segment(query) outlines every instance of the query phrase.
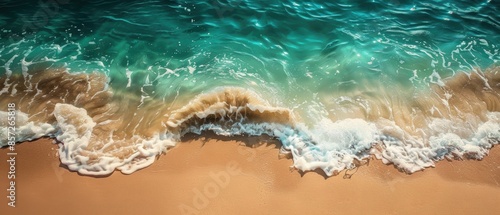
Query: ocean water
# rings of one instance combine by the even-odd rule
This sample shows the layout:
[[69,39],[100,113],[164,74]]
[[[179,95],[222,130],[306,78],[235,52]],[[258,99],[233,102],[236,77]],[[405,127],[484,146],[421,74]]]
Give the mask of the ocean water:
[[282,142],[280,153],[291,154],[294,167],[302,171],[321,169],[328,175],[334,175],[343,170],[353,168],[363,160],[373,156],[408,173],[424,169],[443,159],[482,159],[491,147],[500,142],[500,4],[494,0],[413,1],[409,0],[333,1],[315,0],[293,1],[289,0],[137,1],[91,0],[79,3],[69,0],[23,1],[4,0],[0,4],[0,145],[7,146],[8,103],[15,103],[17,112],[17,143],[46,136],[54,138],[58,143],[61,162],[71,170],[90,175],[105,175],[117,170],[127,174],[148,166],[165,152],[176,153],[174,147],[186,133],[202,134],[208,130],[224,136],[268,135]]

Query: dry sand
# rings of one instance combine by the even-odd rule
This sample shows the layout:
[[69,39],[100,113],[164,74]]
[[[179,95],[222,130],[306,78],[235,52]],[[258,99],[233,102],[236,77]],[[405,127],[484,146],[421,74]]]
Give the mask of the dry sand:
[[[16,194],[16,208],[7,207],[8,199],[4,197],[0,206],[0,214],[180,214],[184,211],[196,214],[398,214],[493,214],[500,211],[500,147],[493,148],[489,156],[482,161],[441,161],[433,168],[410,175],[399,172],[392,166],[386,166],[378,160],[371,160],[368,165],[347,172],[354,173],[350,179],[344,179],[345,172],[327,179],[315,172],[303,174],[290,170],[291,159],[278,159],[278,150],[274,142],[262,137],[242,137],[237,140],[210,138],[198,138],[191,136],[173,150],[162,156],[151,166],[127,176],[115,171],[111,176],[99,178],[79,175],[61,167],[56,153],[58,148],[48,138],[17,145]],[[0,170],[3,196],[7,196],[7,150],[3,148],[0,152]],[[242,146],[243,142],[250,143],[269,142],[256,148]]]

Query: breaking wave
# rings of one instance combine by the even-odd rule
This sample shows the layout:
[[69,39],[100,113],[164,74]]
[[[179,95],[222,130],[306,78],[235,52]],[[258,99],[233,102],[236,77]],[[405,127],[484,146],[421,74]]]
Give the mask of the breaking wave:
[[[336,92],[336,98],[325,102],[322,108],[329,110],[327,116],[306,123],[292,108],[276,107],[252,90],[236,87],[219,87],[200,94],[180,105],[173,105],[161,100],[148,99],[110,88],[107,77],[98,73],[69,73],[64,70],[45,70],[23,75],[8,74],[0,79],[1,106],[6,108],[8,103],[15,102],[17,107],[17,142],[30,141],[44,136],[54,138],[59,145],[60,161],[71,170],[87,175],[109,175],[116,169],[128,175],[153,163],[158,156],[174,147],[186,133],[200,134],[204,131],[212,131],[217,134],[226,136],[243,135],[267,135],[277,139],[282,143],[281,153],[291,154],[293,167],[301,171],[323,170],[328,176],[337,175],[341,170],[353,168],[372,155],[386,163],[391,163],[401,170],[410,173],[434,166],[434,162],[444,159],[481,159],[488,154],[488,150],[500,141],[500,66],[483,71],[478,70],[461,73],[439,83],[431,84],[428,89],[416,92],[395,94],[387,90]],[[7,125],[5,121],[0,121],[1,136],[6,134]],[[0,117],[6,120],[7,112],[0,110]]]

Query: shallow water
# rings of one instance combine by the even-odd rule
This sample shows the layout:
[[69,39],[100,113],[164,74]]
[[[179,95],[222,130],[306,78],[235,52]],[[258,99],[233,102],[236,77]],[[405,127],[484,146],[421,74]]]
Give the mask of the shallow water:
[[[55,137],[60,143],[61,161],[71,169],[84,174],[108,174],[117,169],[125,173],[131,173],[152,163],[156,156],[176,145],[185,133],[210,130],[222,135],[268,135],[278,138],[283,144],[282,152],[292,154],[295,168],[306,171],[321,168],[329,175],[354,166],[355,161],[373,155],[408,172],[421,170],[446,157],[481,159],[500,138],[500,80],[499,61],[500,21],[498,4],[492,1],[335,1],[262,1],[242,0],[201,2],[197,1],[91,1],[76,3],[66,0],[44,2],[34,1],[2,1],[0,20],[0,89],[2,110],[7,111],[7,103],[14,102],[18,109],[18,143],[45,135]],[[1,121],[2,130],[7,130],[6,121]]]

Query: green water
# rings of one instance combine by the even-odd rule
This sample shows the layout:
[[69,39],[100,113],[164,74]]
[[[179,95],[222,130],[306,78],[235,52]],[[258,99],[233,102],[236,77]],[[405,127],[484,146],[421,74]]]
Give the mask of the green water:
[[[500,33],[500,4],[494,0],[469,1],[463,0],[444,1],[380,0],[364,1],[358,0],[324,1],[312,0],[296,1],[286,0],[130,1],[93,0],[82,2],[68,0],[36,1],[0,1],[0,77],[23,76],[27,80],[31,75],[64,67],[71,73],[94,73],[106,74],[111,91],[168,105],[183,106],[196,96],[219,88],[232,86],[249,89],[274,106],[285,108],[296,114],[300,125],[296,128],[264,126],[264,130],[240,132],[252,126],[241,127],[239,132],[229,134],[273,135],[285,142],[289,150],[299,149],[305,152],[294,154],[295,166],[303,170],[321,168],[330,173],[351,166],[354,158],[364,158],[373,141],[382,141],[394,156],[386,159],[411,172],[433,165],[432,159],[437,160],[443,159],[442,145],[463,146],[465,151],[486,153],[490,146],[478,143],[484,137],[474,136],[476,131],[489,130],[488,137],[496,137],[498,124],[495,117],[490,117],[488,126],[478,123],[465,136],[449,138],[440,135],[447,132],[457,134],[462,122],[436,120],[445,126],[442,131],[431,126],[423,134],[429,141],[418,140],[413,142],[384,133],[387,126],[350,118],[358,118],[347,114],[348,121],[331,121],[339,112],[333,109],[343,101],[349,101],[368,110],[362,101],[348,95],[358,92],[374,100],[379,99],[389,107],[400,100],[411,99],[420,92],[428,91],[431,85],[443,86],[444,80],[463,72],[499,66]],[[435,137],[435,145],[429,148],[421,148]],[[398,124],[395,129],[409,129],[404,125]],[[282,130],[293,130],[288,137]],[[422,154],[413,157],[412,150]],[[318,160],[325,163],[311,165]],[[296,138],[298,143],[289,140]]]
[[[408,85],[417,85],[437,81],[435,77],[448,77],[461,70],[467,71],[475,67],[485,68],[497,63],[499,59],[500,24],[498,14],[498,5],[493,1],[338,1],[334,2],[324,1],[266,1],[235,0],[206,2],[194,1],[141,1],[131,2],[109,1],[89,1],[82,3],[63,1],[31,7],[35,2],[2,2],[0,52],[0,66],[12,59],[12,63],[3,67],[20,73],[22,61],[32,62],[30,67],[66,67],[75,72],[103,72],[110,77],[112,87],[138,93],[143,85],[154,85],[156,90],[147,93],[156,98],[171,97],[173,91],[183,91],[195,93],[218,86],[234,85],[248,87],[257,91],[270,92],[280,97],[280,101],[290,106],[296,94],[306,98],[319,91],[327,91],[340,83],[352,81],[371,80]],[[127,70],[131,80],[128,87]]]

